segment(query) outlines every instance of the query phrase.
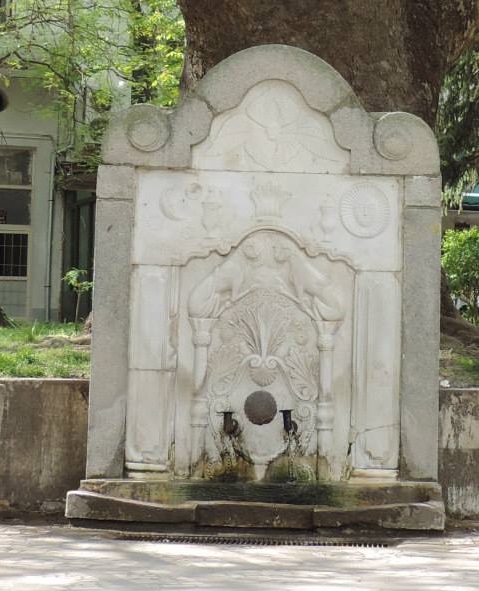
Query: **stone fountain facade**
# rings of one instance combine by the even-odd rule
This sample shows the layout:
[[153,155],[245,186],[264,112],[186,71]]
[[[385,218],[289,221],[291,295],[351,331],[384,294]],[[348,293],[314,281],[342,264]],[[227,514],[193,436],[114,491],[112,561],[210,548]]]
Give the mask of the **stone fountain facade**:
[[[212,69],[173,113],[147,105],[135,106],[111,123],[103,148],[104,164],[99,171],[92,373],[87,478],[68,498],[67,515],[72,518],[189,523],[192,529],[200,525],[251,526],[246,512],[256,511],[256,524],[296,527],[289,519],[263,517],[257,502],[301,506],[313,516],[310,527],[358,521],[384,525],[441,529],[445,516],[437,483],[440,194],[439,159],[434,134],[422,120],[405,113],[366,113],[342,76],[320,59],[293,47],[269,45],[241,51]],[[367,517],[354,518],[354,511],[369,506]]]

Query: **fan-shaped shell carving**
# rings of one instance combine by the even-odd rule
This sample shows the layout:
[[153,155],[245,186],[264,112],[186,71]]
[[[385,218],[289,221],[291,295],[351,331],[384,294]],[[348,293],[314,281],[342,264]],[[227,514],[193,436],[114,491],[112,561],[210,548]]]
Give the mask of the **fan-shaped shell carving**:
[[265,366],[261,366],[259,367],[250,367],[249,371],[251,379],[257,384],[264,387],[270,385],[276,380],[277,369],[269,368]]

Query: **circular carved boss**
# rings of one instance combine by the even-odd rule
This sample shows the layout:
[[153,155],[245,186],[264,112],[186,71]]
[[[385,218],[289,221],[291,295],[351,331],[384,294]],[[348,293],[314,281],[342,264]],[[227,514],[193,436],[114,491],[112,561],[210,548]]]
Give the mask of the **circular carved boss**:
[[413,147],[413,141],[411,136],[410,123],[410,115],[403,113],[388,113],[379,119],[374,130],[374,144],[379,153],[385,158],[392,160],[399,160],[403,159],[409,154]]
[[277,413],[277,405],[275,399],[268,391],[259,390],[250,394],[247,398],[244,405],[244,411],[247,418],[255,425],[262,425],[270,423],[273,420]]
[[168,139],[170,134],[169,123],[166,116],[158,108],[151,105],[140,105],[131,109],[127,116],[126,132],[128,140],[132,146],[139,150],[146,152],[155,151],[164,146]]
[[351,187],[341,198],[340,211],[341,219],[346,229],[352,234],[359,237],[369,238],[374,237],[383,232],[388,223],[390,215],[390,209],[388,200],[385,194],[377,187],[369,183],[362,183]]

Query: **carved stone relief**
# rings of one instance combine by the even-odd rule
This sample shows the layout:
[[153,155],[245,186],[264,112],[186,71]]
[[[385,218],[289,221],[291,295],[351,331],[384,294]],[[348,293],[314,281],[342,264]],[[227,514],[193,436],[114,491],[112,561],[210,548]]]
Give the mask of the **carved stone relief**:
[[158,109],[151,105],[142,105],[128,113],[126,124],[126,133],[128,140],[132,146],[141,151],[146,152],[151,152],[159,149],[168,141],[170,134],[170,126],[167,117],[161,113]]
[[[221,438],[223,431],[223,412],[229,411],[233,412],[241,430],[243,452],[254,465],[265,465],[278,456],[285,452],[288,442],[286,437],[281,413],[286,410],[292,411],[292,419],[298,424],[298,453],[305,454],[316,425],[316,408],[313,403],[318,398],[319,378],[319,353],[316,347],[316,335],[312,321],[289,299],[274,290],[259,288],[225,312],[214,328],[206,375],[205,389],[209,404],[209,424],[220,452],[222,448]],[[268,414],[257,406],[266,398]],[[255,411],[262,413],[254,419]]]
[[[294,454],[303,456],[309,448],[313,432],[318,431],[314,443],[320,447],[314,451],[327,458],[330,451],[334,418],[332,398],[332,366],[331,353],[334,349],[334,337],[345,316],[340,294],[330,278],[318,271],[292,240],[279,232],[259,231],[246,238],[234,252],[199,283],[190,295],[188,306],[195,348],[195,377],[196,393],[193,403],[192,424],[197,430],[192,464],[198,461],[206,434],[202,432],[208,424],[216,446],[216,456],[224,452],[226,414],[234,415],[238,429],[235,437],[227,440],[242,458],[254,465],[257,479],[263,477],[267,466],[274,458],[292,450],[293,429],[288,430],[287,422],[294,423]],[[262,419],[251,420],[251,415],[260,399],[268,410],[258,410]]]
[[410,116],[405,113],[388,113],[382,117],[376,124],[374,131],[374,144],[379,153],[384,157],[390,160],[400,160],[406,158],[413,148],[414,143],[410,128]]
[[[102,148],[95,256],[94,332],[86,481],[78,493],[70,494],[67,512],[70,518],[95,518],[95,507],[84,498],[94,490],[96,506],[105,492],[105,520],[118,518],[118,506],[130,497],[154,506],[157,515],[186,500],[211,502],[206,516],[188,506],[179,510],[197,523],[213,517],[216,499],[236,499],[271,502],[262,515],[274,513],[274,504],[300,498],[312,505],[361,505],[372,489],[391,491],[390,503],[412,501],[399,525],[415,527],[416,500],[434,500],[421,505],[421,527],[442,528],[443,516],[437,484],[437,392],[438,311],[430,303],[439,296],[439,154],[433,132],[420,118],[404,113],[367,113],[340,74],[314,55],[297,48],[274,45],[246,49],[215,66],[186,94],[176,110],[137,105],[112,117]],[[332,515],[323,507],[304,516],[316,524]],[[252,524],[238,513],[236,526]]]
[[355,361],[354,403],[352,417],[355,465],[362,468],[397,469],[399,446],[399,370],[397,360],[400,354],[400,330],[401,304],[400,285],[396,276],[390,273],[371,273],[360,273],[356,284],[355,335],[354,347]]
[[276,80],[259,83],[249,91],[240,106],[217,117],[213,122],[209,138],[193,149],[194,168],[205,169],[284,171],[293,172],[347,172],[349,165],[349,152],[339,147],[335,141],[332,127],[326,116],[310,108],[296,88],[288,83]]
[[250,193],[250,197],[254,204],[255,208],[255,213],[257,220],[267,220],[271,218],[282,218],[283,214],[283,209],[287,202],[295,197],[292,193],[284,189],[279,185],[269,181],[264,184],[258,184]]
[[201,232],[208,237],[214,237],[223,224],[228,221],[224,210],[224,201],[222,193],[219,189],[213,186],[203,186],[196,181],[186,186],[183,191],[179,192],[173,188],[168,188],[159,195],[159,208],[165,217],[175,222],[187,222],[187,229],[189,233]]
[[377,187],[369,183],[361,183],[354,186],[345,193],[341,198],[341,206],[340,210],[342,222],[347,230],[352,234],[361,238],[372,238],[382,233],[385,229],[389,221],[390,211],[388,200],[385,194]]
[[252,234],[243,241],[236,252],[204,279],[191,295],[189,302],[189,315],[194,318],[218,318],[226,308],[260,287],[273,288],[293,301],[313,320],[340,320],[343,316],[339,295],[332,285],[329,279],[318,272],[290,239],[278,232],[259,231]]
[[[312,184],[310,174],[289,174],[275,175],[260,172],[248,173],[206,171],[194,173],[163,173],[161,183],[153,172],[145,171],[140,177],[142,192],[136,207],[138,232],[134,236],[133,264],[185,265],[192,256],[204,257],[213,251],[226,254],[241,241],[244,236],[257,226],[273,226],[286,229],[300,238],[310,256],[321,251],[349,259],[357,269],[401,270],[401,249],[396,239],[400,215],[399,185],[396,179],[386,181],[367,177],[361,182],[343,175],[326,175],[320,188]],[[157,248],[158,230],[161,225],[163,238],[162,249]]]

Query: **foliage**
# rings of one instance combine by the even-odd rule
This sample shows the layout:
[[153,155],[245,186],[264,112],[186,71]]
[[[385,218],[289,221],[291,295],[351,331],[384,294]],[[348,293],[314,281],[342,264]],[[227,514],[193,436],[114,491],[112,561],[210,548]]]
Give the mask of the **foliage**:
[[130,15],[130,29],[134,50],[123,72],[132,83],[132,92],[133,102],[148,102],[162,106],[173,106],[177,101],[179,90],[179,81],[183,65],[184,45],[184,22],[175,0],[149,0],[145,3],[139,0],[129,0],[133,9]]
[[474,227],[468,230],[448,230],[445,234],[443,240],[443,248],[442,263],[447,276],[451,292],[456,298],[460,298],[465,304],[461,311],[466,318],[475,324],[479,324],[479,308],[478,304],[479,292],[479,227]]
[[[33,324],[20,323],[14,328],[0,328],[0,376],[5,377],[89,377],[89,351],[76,348],[73,344],[68,344],[67,339],[77,335],[82,328],[74,324],[37,323]],[[65,339],[67,344],[57,347],[47,347],[42,344],[46,337],[53,337]]]
[[477,44],[462,55],[445,78],[440,97],[436,128],[439,140],[444,190],[444,202],[448,207],[460,205],[462,193],[470,190],[479,180],[479,48]]
[[[178,95],[178,84],[183,62],[184,38],[184,25],[181,13],[173,0],[13,0],[6,3],[9,14],[0,19],[0,66],[5,84],[20,73],[28,91],[39,89],[50,91],[49,107],[67,127],[63,132],[64,149],[74,147],[73,156],[82,160],[85,144],[99,143],[110,111],[127,107],[131,102],[150,102],[163,106],[174,105]],[[93,166],[98,163],[93,157]]]
[[81,278],[88,276],[88,271],[83,269],[71,268],[62,279],[77,295],[75,315],[75,323],[78,322],[79,311],[81,296],[83,293],[87,293],[91,291],[93,287],[93,282]]
[[93,286],[93,282],[86,280],[81,279],[82,276],[87,276],[87,271],[83,269],[72,268],[67,272],[63,278],[63,281],[68,285],[78,294],[85,293],[91,291]]

